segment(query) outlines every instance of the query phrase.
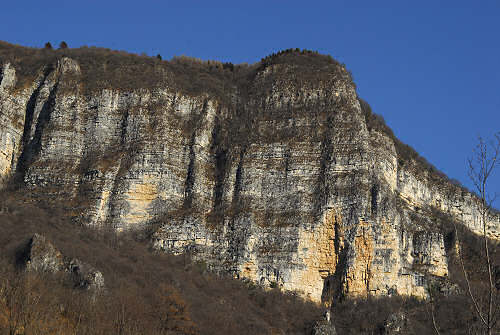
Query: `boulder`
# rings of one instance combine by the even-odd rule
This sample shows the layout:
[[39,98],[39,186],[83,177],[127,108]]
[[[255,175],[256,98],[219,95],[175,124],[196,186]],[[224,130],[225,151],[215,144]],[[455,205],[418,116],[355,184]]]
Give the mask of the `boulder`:
[[26,255],[26,269],[29,271],[38,271],[55,273],[64,270],[64,260],[62,254],[42,235],[38,234],[34,234],[30,241]]
[[73,283],[75,288],[79,288],[98,291],[104,289],[104,278],[102,273],[88,264],[83,262],[76,258],[72,258],[64,257],[58,249],[41,234],[34,234],[25,252],[25,263],[26,271],[31,271],[55,273],[64,272]]
[[405,313],[401,311],[389,315],[384,325],[384,334],[388,335],[403,334],[407,334],[409,330],[409,324],[408,319]]

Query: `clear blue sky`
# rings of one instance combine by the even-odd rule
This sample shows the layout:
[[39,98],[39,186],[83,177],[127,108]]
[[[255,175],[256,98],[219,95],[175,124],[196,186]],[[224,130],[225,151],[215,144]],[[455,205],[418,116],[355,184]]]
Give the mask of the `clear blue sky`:
[[[1,5],[0,39],[17,44],[41,47],[49,40],[55,47],[63,39],[71,47],[92,45],[153,55],[160,53],[164,59],[183,54],[204,59],[252,63],[273,52],[292,47],[312,49],[334,56],[352,71],[360,96],[369,102],[375,112],[382,115],[400,139],[413,147],[444,173],[470,187],[467,176],[466,161],[479,135],[487,137],[500,130],[500,1],[402,1],[272,1],[104,1],[7,1]],[[500,167],[491,183],[491,190],[500,193]]]

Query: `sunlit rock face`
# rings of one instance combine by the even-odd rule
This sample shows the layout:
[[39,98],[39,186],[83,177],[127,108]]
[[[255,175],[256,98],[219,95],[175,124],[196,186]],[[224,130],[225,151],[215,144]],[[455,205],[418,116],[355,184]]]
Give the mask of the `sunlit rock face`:
[[[61,57],[57,63],[40,70],[30,85],[16,86],[16,69],[10,64],[3,64],[0,86],[0,184],[14,182],[34,198],[52,201],[67,210],[74,221],[91,226],[153,231],[152,242],[155,248],[178,254],[189,253],[215,271],[228,272],[239,278],[246,278],[262,284],[297,291],[315,301],[330,304],[336,297],[398,294],[426,297],[426,275],[448,276],[445,243],[436,214],[440,213],[468,226],[480,234],[477,203],[474,196],[442,180],[436,183],[429,174],[420,172],[418,163],[398,156],[393,140],[381,131],[369,129],[349,73],[341,64],[333,63],[318,77],[297,78],[294,73],[301,64],[277,64],[257,69],[244,85],[229,86],[226,99],[208,92],[187,93],[172,86],[126,90],[109,88],[88,92],[78,61]],[[490,223],[488,234],[497,240],[500,236],[499,221],[497,215]]]

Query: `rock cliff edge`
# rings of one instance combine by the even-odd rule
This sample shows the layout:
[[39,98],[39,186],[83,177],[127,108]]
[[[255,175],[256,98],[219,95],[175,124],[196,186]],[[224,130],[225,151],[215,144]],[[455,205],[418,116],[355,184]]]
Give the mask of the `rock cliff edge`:
[[[105,78],[112,55],[95,59],[93,64],[66,51],[35,68],[28,77],[24,59],[0,58],[0,183],[6,186],[14,184],[32,198],[55,202],[64,207],[75,221],[86,225],[112,227],[118,230],[149,229],[155,249],[176,253],[189,253],[196,259],[203,260],[212,270],[230,272],[236,277],[300,292],[314,301],[328,304],[337,297],[345,295],[386,295],[397,294],[425,296],[428,276],[447,277],[447,257],[450,247],[442,228],[452,219],[480,234],[476,197],[465,190],[434,174],[414,158],[401,156],[394,139],[385,132],[370,125],[349,73],[343,65],[326,56],[294,51],[267,58],[255,65],[246,67],[188,63],[203,69],[183,77],[174,65],[159,61],[153,64],[156,81],[152,85],[116,86]],[[491,238],[500,239],[499,217],[496,213],[487,230]],[[89,70],[105,77],[102,81],[94,74],[90,80]]]

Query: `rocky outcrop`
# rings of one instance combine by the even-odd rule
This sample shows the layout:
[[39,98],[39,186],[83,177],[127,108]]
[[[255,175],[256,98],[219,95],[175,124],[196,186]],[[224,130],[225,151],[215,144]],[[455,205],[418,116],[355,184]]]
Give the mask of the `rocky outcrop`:
[[324,315],[324,319],[322,320],[317,321],[313,324],[311,332],[311,335],[335,335],[337,334],[336,329],[331,319],[331,314],[330,310],[327,310]]
[[384,325],[384,330],[383,334],[390,335],[403,334],[407,334],[411,328],[409,322],[407,315],[404,312],[400,311],[389,315]]
[[[416,161],[399,155],[392,138],[378,129],[369,129],[352,81],[344,66],[324,56],[296,54],[291,62],[281,62],[279,57],[246,70],[244,80],[228,79],[219,91],[182,89],[180,76],[166,68],[164,84],[127,90],[110,87],[89,91],[86,87],[86,70],[77,59],[63,57],[41,69],[32,81],[22,87],[16,85],[16,67],[6,62],[3,66],[0,88],[0,183],[16,182],[34,198],[56,203],[66,208],[75,222],[86,225],[113,227],[118,230],[154,228],[153,244],[156,249],[174,253],[189,253],[196,259],[203,259],[212,270],[228,272],[239,278],[246,278],[265,285],[300,291],[304,296],[327,305],[340,295],[379,295],[402,294],[426,297],[426,279],[429,275],[445,277],[448,271],[444,237],[441,229],[442,217],[464,224],[479,233],[477,198],[443,179],[437,180]],[[488,226],[488,236],[498,239],[500,235],[499,215]],[[189,79],[202,84],[218,78],[206,75]],[[236,79],[237,73],[221,72]]]
[[63,255],[49,242],[45,238],[45,237],[39,234],[35,234],[31,239],[27,250],[26,251],[26,269],[29,271],[35,271],[56,273],[65,269]]
[[337,335],[336,329],[335,328],[333,324],[326,322],[317,322],[314,326],[311,335]]
[[63,256],[60,251],[55,248],[43,235],[38,234],[34,234],[25,252],[26,256],[25,262],[26,270],[31,271],[57,273],[66,273],[70,279],[74,284],[76,288],[88,289],[94,291],[99,291],[104,289],[104,278],[101,272],[75,258],[71,259]]

